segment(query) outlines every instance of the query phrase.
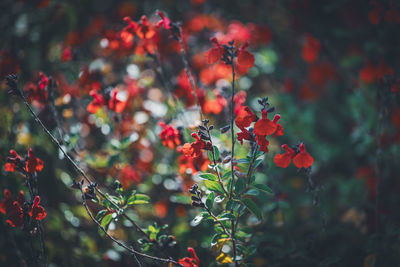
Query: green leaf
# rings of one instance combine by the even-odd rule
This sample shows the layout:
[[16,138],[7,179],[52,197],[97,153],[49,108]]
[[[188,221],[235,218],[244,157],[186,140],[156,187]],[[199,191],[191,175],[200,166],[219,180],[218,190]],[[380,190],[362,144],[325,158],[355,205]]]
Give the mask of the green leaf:
[[222,177],[222,179],[227,179],[225,178],[231,177],[232,173],[231,171],[228,171],[225,173],[224,174]]
[[237,164],[248,164],[249,162],[250,161],[246,158],[241,158],[237,160]]
[[208,190],[209,189],[211,191],[217,192],[223,194],[224,194],[224,192],[221,186],[218,182],[215,181],[205,180],[204,183]]
[[235,192],[238,194],[242,193],[245,187],[246,183],[245,179],[243,179],[239,178],[236,182],[235,187]]
[[214,174],[208,173],[204,173],[199,175],[200,177],[201,178],[207,180],[213,181],[217,181],[218,179],[218,177]]
[[141,204],[145,204],[149,203],[150,197],[146,195],[142,194],[135,194],[131,196],[130,196],[127,201],[127,205]]
[[101,210],[97,213],[96,218],[97,219],[95,220],[100,221],[107,212],[107,210]]
[[211,192],[208,196],[206,200],[206,203],[205,204],[206,206],[210,211],[213,207],[215,194],[213,193],[215,192]]
[[260,220],[262,219],[262,216],[261,211],[257,205],[254,201],[248,198],[245,198],[240,201]]
[[273,194],[273,192],[271,188],[264,184],[256,184],[252,185],[252,186],[264,192],[269,194]]
[[[216,162],[219,158],[219,154],[220,154],[218,149],[215,145],[213,146],[215,158]],[[208,153],[209,159],[212,163],[213,161],[212,151],[209,151]]]
[[112,215],[112,213],[109,214],[106,215],[106,217],[105,215],[101,221],[101,226],[106,230],[107,230],[110,223],[113,218]]
[[257,159],[254,164],[253,169],[255,169],[263,162],[263,158],[261,159]]
[[221,219],[236,220],[236,217],[231,213],[225,213],[219,216],[217,217]]

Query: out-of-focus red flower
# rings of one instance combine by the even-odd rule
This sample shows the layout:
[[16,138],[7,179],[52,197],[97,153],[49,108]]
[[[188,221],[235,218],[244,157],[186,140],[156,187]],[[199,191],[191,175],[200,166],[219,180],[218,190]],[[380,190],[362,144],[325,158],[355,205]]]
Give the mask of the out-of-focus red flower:
[[213,91],[215,98],[213,99],[204,99],[202,106],[204,113],[209,114],[211,113],[218,114],[222,112],[224,107],[227,105],[227,102],[225,98],[220,94],[219,90],[215,89]]
[[155,203],[154,207],[154,211],[157,216],[157,217],[161,218],[165,218],[167,216],[168,212],[168,205],[163,201],[159,201]]
[[[192,171],[191,172],[193,175],[199,171],[203,171],[207,170],[208,166],[210,163],[209,159],[201,154],[198,158],[188,157],[183,154],[178,159],[179,173],[184,174],[188,169]],[[178,152],[183,152],[181,146]]]
[[169,30],[171,27],[171,22],[169,18],[165,16],[166,15],[162,12],[160,11],[156,11],[157,15],[161,17],[161,20],[157,23],[157,27],[164,27],[164,29]]
[[61,61],[64,62],[70,61],[72,58],[72,48],[69,46],[68,46],[64,48],[61,56]]
[[390,9],[389,9],[385,12],[384,17],[385,21],[390,24],[400,23],[400,14],[396,7],[392,4],[391,3]]
[[387,64],[384,60],[381,60],[379,64],[375,66],[370,62],[368,61],[365,67],[360,70],[360,77],[363,82],[367,83],[371,83],[379,79],[381,79],[386,75],[392,75],[393,73],[393,68]]
[[4,170],[8,172],[14,172],[18,166],[21,167],[22,161],[22,159],[15,150],[10,150],[9,152],[11,156],[10,155],[7,159],[7,162],[4,167]]
[[44,207],[43,207],[39,205],[40,201],[40,197],[38,196],[37,195],[34,199],[34,202],[29,213],[29,214],[33,219],[38,220],[42,220],[47,216],[47,212],[45,211]]
[[35,157],[33,151],[31,147],[28,152],[28,158],[26,162],[26,171],[29,173],[41,172],[44,166],[43,161],[38,158]]
[[7,218],[7,223],[11,225],[13,227],[19,227],[23,225],[23,211],[21,207],[24,203],[25,202],[24,193],[22,190],[19,193],[16,201],[13,200],[10,192],[7,188],[4,191],[4,199],[0,204],[0,213],[6,214]]
[[127,96],[125,100],[120,100],[122,99],[118,97],[119,92],[118,89],[114,88],[111,92],[111,96],[108,103],[108,108],[118,113],[121,113],[125,108],[127,104]]
[[312,63],[316,61],[318,57],[319,53],[321,49],[321,45],[319,41],[314,37],[309,34],[306,34],[305,37],[305,41],[304,45],[302,49],[302,56],[305,61],[309,63]]
[[200,261],[196,253],[192,247],[188,247],[188,251],[191,256],[192,257],[187,257],[180,259],[179,259],[178,263],[186,267],[199,267],[200,265]]
[[243,73],[247,73],[248,69],[254,66],[255,60],[254,55],[247,51],[246,52],[246,48],[250,45],[249,44],[247,41],[238,49],[237,60],[238,66],[241,68]]
[[237,92],[234,97],[234,102],[235,106],[234,107],[234,114],[237,115],[238,115],[243,106],[244,102],[245,103],[247,95],[246,91],[242,90],[238,92]]
[[173,149],[177,146],[181,144],[180,138],[180,134],[179,130],[175,129],[173,126],[165,124],[165,122],[161,121],[157,124],[162,128],[162,130],[159,134],[159,138],[161,139],[163,145],[171,149]]
[[126,165],[126,166],[122,168],[119,174],[118,178],[124,188],[129,188],[132,184],[136,184],[140,183],[141,179],[141,175],[134,167],[130,165]]
[[144,15],[143,15],[140,20],[139,25],[136,31],[137,36],[141,39],[151,39],[155,34],[156,33],[152,25],[151,26],[146,16]]
[[89,104],[87,107],[87,111],[94,114],[95,113],[99,110],[98,109],[106,105],[106,102],[103,95],[98,93],[96,90],[91,90],[90,93],[90,95],[94,98]]
[[206,53],[206,56],[208,64],[212,64],[215,63],[221,59],[225,51],[222,45],[220,45],[217,39],[217,38],[214,37],[209,40],[214,44],[214,47],[210,48]]
[[263,110],[262,113],[262,118],[255,123],[254,128],[254,133],[257,135],[270,135],[274,134],[278,127],[276,123],[280,118],[281,117],[277,114],[274,118],[274,122],[267,118],[268,114],[266,110]]
[[243,128],[248,127],[252,124],[251,123],[257,120],[257,117],[253,112],[248,106],[243,106],[239,111],[235,119],[235,123],[238,127],[242,129]]
[[306,168],[310,167],[313,163],[314,160],[312,156],[307,153],[305,147],[303,143],[302,142],[299,146],[299,150],[300,152],[293,158],[293,162],[296,167],[299,168]]
[[202,140],[200,138],[197,134],[198,133],[192,133],[191,135],[195,140],[195,142],[189,143],[185,143],[182,148],[182,152],[183,152],[185,156],[190,157],[195,157],[193,158],[199,157],[202,153],[201,149],[206,148],[206,143]]
[[309,79],[313,85],[317,86],[321,88],[324,87],[327,82],[334,79],[335,77],[335,72],[333,66],[330,62],[326,61],[323,62],[314,64],[309,66],[308,73]]

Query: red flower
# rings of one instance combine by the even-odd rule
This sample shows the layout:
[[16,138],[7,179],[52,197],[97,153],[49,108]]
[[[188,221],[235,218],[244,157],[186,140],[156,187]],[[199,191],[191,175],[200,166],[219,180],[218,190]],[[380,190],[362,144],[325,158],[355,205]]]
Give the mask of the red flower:
[[12,155],[7,158],[7,162],[4,167],[4,170],[8,172],[13,172],[17,169],[15,168],[22,163],[22,159],[15,150],[11,150],[8,152]]
[[127,16],[128,17],[124,17],[123,21],[129,25],[125,26],[123,30],[121,31],[120,36],[122,40],[125,44],[131,44],[133,41],[134,35],[136,32],[139,26],[139,24],[131,19],[131,18]]
[[251,138],[250,132],[246,129],[244,128],[240,128],[241,132],[238,132],[237,135],[238,141],[242,144],[243,144],[243,140],[248,140],[248,142]]
[[205,142],[201,140],[197,133],[192,133],[191,135],[196,141],[189,144],[190,143],[185,143],[182,148],[182,152],[183,152],[185,156],[189,157],[193,157],[195,158],[200,156],[201,154],[201,149],[205,147]]
[[280,116],[275,114],[274,121],[271,121],[267,116],[268,114],[266,110],[263,110],[262,113],[262,118],[255,123],[254,128],[254,133],[257,135],[272,135],[276,131],[278,127],[276,123],[279,120]]
[[115,88],[111,91],[111,97],[108,103],[108,105],[109,109],[114,111],[118,113],[121,113],[125,108],[127,103],[126,99],[125,101],[121,100],[121,97],[117,97],[120,92]]
[[207,60],[208,64],[212,64],[215,63],[221,59],[225,51],[223,47],[219,44],[217,39],[214,37],[209,40],[214,44],[214,47],[210,48],[206,53]]
[[124,188],[129,188],[132,184],[136,184],[140,183],[141,179],[141,175],[140,172],[137,171],[137,169],[130,165],[126,165],[128,166],[123,167],[120,172],[118,177],[121,183]]
[[45,210],[42,206],[39,205],[40,201],[40,197],[38,196],[36,196],[34,200],[34,202],[29,213],[30,216],[36,220],[40,220],[39,221],[43,219],[47,216],[47,214]]
[[259,146],[260,151],[267,153],[269,151],[268,148],[269,142],[266,138],[266,135],[256,135],[256,139],[257,143]]
[[156,33],[153,28],[149,23],[147,17],[144,15],[143,15],[140,20],[139,26],[136,32],[137,36],[141,39],[151,39],[155,34]]
[[70,61],[72,58],[72,50],[70,46],[66,46],[68,47],[65,47],[62,53],[61,57],[61,61],[64,62]]
[[171,149],[172,149],[181,144],[179,131],[172,126],[171,125],[167,125],[162,121],[160,121],[159,124],[160,128],[161,126],[163,130],[159,133],[159,136],[161,140],[163,145]]
[[305,147],[303,143],[302,142],[299,146],[299,148],[300,152],[293,158],[293,162],[296,167],[301,168],[306,168],[310,167],[313,163],[314,160],[312,156],[311,156],[306,152]]
[[38,81],[39,87],[42,91],[43,90],[49,85],[49,79],[44,73],[40,72],[39,73],[39,83]]
[[190,253],[191,257],[187,257],[180,259],[179,259],[178,263],[186,267],[199,267],[200,265],[200,261],[196,254],[196,253],[192,247],[188,247],[188,252]]
[[95,98],[89,104],[87,107],[87,111],[94,114],[95,113],[99,110],[98,109],[107,104],[106,103],[106,102],[103,96],[104,95],[98,94],[96,90],[91,90],[90,93],[91,96]]
[[246,41],[238,50],[237,58],[237,62],[240,68],[246,73],[248,69],[254,66],[254,64],[255,60],[254,55],[247,51],[246,50],[246,49],[249,45],[250,44]]
[[250,127],[248,126],[250,126],[252,122],[256,121],[257,117],[248,106],[243,106],[239,111],[237,116],[235,120],[235,124],[240,128]]
[[43,167],[44,166],[43,161],[38,158],[35,157],[33,151],[31,147],[28,152],[28,158],[26,162],[26,171],[30,173],[33,173],[42,171]]
[[290,148],[289,148],[287,144],[285,144],[280,147],[286,151],[286,153],[284,154],[277,154],[274,158],[274,163],[278,166],[284,168],[288,167],[291,161],[291,160],[295,155],[296,154],[294,150]]
[[24,193],[22,190],[18,193],[17,201],[13,201],[10,191],[7,189],[4,190],[4,195],[5,199],[0,203],[0,212],[7,215],[7,223],[8,223],[13,227],[19,227],[23,225],[23,211],[21,207],[24,203],[25,202]]
[[303,143],[300,143],[299,148],[299,153],[296,154],[296,153],[293,149],[289,148],[286,144],[282,145],[282,149],[286,150],[286,154],[277,154],[274,158],[274,163],[278,166],[284,168],[288,167],[292,158],[293,158],[293,162],[296,167],[299,168],[306,168],[310,167],[313,163],[314,159],[306,152],[305,147]]
[[167,30],[171,29],[171,22],[169,18],[165,16],[166,15],[162,12],[160,11],[156,11],[157,15],[161,17],[161,20],[157,23],[157,27],[162,27],[162,26]]
[[321,45],[319,41],[315,38],[312,36],[308,34],[306,34],[305,37],[306,40],[302,50],[302,56],[305,61],[309,63],[312,63],[316,61],[318,57],[318,55],[321,49]]

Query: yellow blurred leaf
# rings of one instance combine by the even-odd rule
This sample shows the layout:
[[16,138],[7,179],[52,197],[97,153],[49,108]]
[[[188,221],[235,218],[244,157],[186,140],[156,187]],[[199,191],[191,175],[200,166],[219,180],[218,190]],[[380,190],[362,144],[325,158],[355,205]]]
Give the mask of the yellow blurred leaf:
[[216,258],[216,259],[218,262],[223,264],[228,263],[233,263],[232,258],[228,255],[223,252],[221,252]]

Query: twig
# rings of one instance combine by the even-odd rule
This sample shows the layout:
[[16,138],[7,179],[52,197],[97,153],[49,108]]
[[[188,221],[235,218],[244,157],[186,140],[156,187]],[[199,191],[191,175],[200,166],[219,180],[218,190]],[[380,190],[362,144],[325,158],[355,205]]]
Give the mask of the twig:
[[105,234],[105,235],[115,243],[126,250],[135,255],[137,255],[157,261],[159,261],[167,263],[172,263],[178,266],[182,266],[177,262],[173,260],[169,259],[161,258],[149,255],[139,252],[135,250],[131,247],[129,247],[109,234],[108,234],[106,229],[97,221],[91,212],[87,204],[85,195],[83,191],[81,185],[80,188],[82,195],[82,203],[91,219]]

